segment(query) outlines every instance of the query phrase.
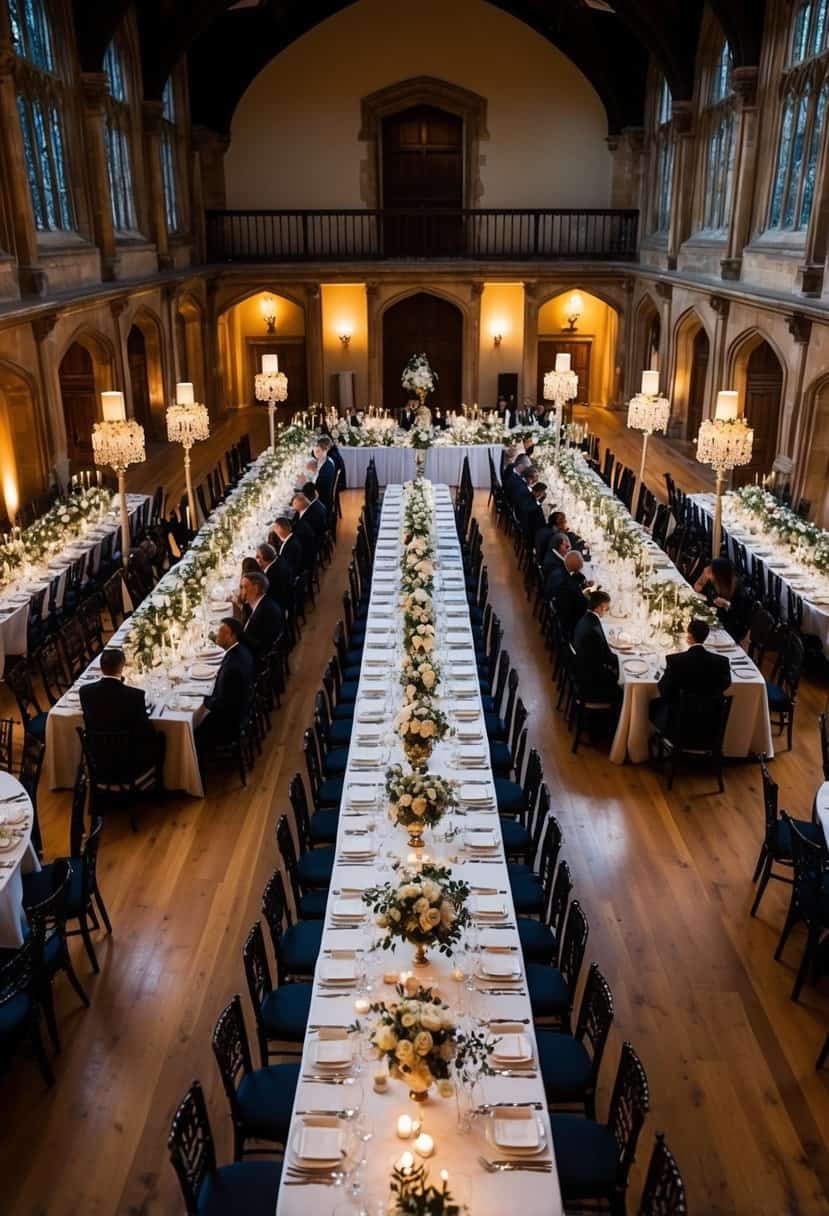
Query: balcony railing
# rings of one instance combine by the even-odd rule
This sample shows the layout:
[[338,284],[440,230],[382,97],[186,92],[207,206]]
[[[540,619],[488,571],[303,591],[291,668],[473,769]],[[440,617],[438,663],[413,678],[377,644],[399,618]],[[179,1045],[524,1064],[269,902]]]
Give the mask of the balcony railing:
[[638,210],[599,209],[531,209],[517,210],[471,209],[353,210],[215,210],[206,212],[207,257],[212,262],[358,261],[387,258],[460,258],[482,260],[587,259],[628,260],[637,258]]

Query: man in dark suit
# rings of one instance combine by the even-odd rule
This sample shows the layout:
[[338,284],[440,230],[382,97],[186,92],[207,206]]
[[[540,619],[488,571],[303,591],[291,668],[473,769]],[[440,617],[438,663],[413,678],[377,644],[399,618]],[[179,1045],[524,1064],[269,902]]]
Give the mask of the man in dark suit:
[[251,701],[255,667],[252,654],[241,642],[243,635],[242,622],[232,617],[222,619],[215,639],[225,652],[212,692],[205,700],[196,717],[196,743],[198,754],[202,757],[213,743],[230,743],[247,719]]
[[552,535],[542,566],[543,587],[545,598],[550,599],[559,580],[564,576],[565,570],[564,564],[565,559],[571,548],[569,540],[565,532],[557,531]]
[[567,535],[571,548],[584,552],[586,548],[585,543],[582,538],[570,530],[568,521],[566,515],[563,511],[556,511],[551,513],[549,521],[552,526],[559,531],[563,532]]
[[307,499],[309,504],[308,517],[308,522],[313,529],[320,544],[328,530],[329,511],[318,494],[317,488],[313,482],[304,483],[301,491]]
[[588,610],[587,599],[584,593],[585,579],[582,572],[583,560],[580,554],[572,550],[566,554],[563,566],[563,573],[557,581],[553,590],[552,596],[565,637],[569,640],[573,637],[577,624]]
[[336,467],[329,454],[331,440],[324,436],[317,440],[314,449],[314,455],[318,463],[318,469],[315,483],[317,491],[322,502],[330,513],[334,508],[334,488],[336,477]]
[[243,631],[242,642],[251,652],[257,665],[262,665],[271,649],[284,632],[284,615],[279,605],[268,593],[268,579],[261,573],[244,574],[240,580],[241,614]]
[[575,652],[574,673],[580,696],[591,702],[618,703],[621,699],[622,694],[618,681],[619,669],[618,660],[609,647],[602,623],[602,618],[609,610],[611,600],[607,591],[595,590],[588,595],[588,609],[576,626],[573,640]]
[[[280,572],[275,548],[269,543],[263,543],[258,546],[256,552],[256,560],[262,573],[266,577],[268,584],[268,593],[279,605],[284,607],[285,599],[283,584],[280,578]],[[290,592],[290,583],[287,590]]]
[[[119,733],[124,735],[128,745],[126,752],[133,776],[142,777],[154,771],[157,786],[162,786],[163,767],[166,743],[165,734],[154,730],[149,717],[143,690],[123,683],[124,655],[120,649],[108,647],[100,655],[101,679],[80,686],[80,699],[85,728],[90,736],[90,745],[95,752],[94,735],[99,734]],[[97,758],[105,763],[109,757],[103,755]]]
[[292,581],[301,571],[303,567],[303,557],[301,541],[294,534],[293,523],[289,517],[280,515],[275,522],[274,529],[269,536],[269,542],[276,550],[280,579]]
[[670,733],[677,721],[680,697],[683,692],[704,696],[717,696],[725,692],[731,684],[731,672],[729,660],[724,656],[707,651],[703,645],[709,634],[709,626],[704,620],[693,619],[689,622],[687,634],[688,650],[670,655],[666,657],[666,669],[658,685],[660,696],[649,704],[649,717],[654,726],[662,733]]
[[416,399],[410,399],[407,403],[401,410],[398,417],[398,425],[405,431],[409,431],[414,426],[416,411],[418,407],[418,403]]
[[308,514],[310,505],[310,501],[304,493],[297,491],[290,502],[296,516],[293,525],[293,535],[299,541],[302,551],[303,559],[302,566],[305,571],[310,570],[314,567],[319,547],[318,533],[313,524],[313,517],[309,519]]
[[510,505],[515,506],[522,493],[527,487],[522,475],[525,470],[530,467],[531,462],[529,456],[522,452],[516,458],[509,476],[505,473],[503,484],[504,493]]
[[522,500],[519,518],[524,535],[529,545],[533,547],[537,531],[547,525],[542,504],[545,502],[547,485],[540,481],[536,481],[531,490],[531,500]]

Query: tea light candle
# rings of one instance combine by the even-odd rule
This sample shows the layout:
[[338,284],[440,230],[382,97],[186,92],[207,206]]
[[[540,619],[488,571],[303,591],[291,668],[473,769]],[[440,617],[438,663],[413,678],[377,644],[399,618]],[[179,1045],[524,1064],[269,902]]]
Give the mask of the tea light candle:
[[434,1138],[427,1133],[421,1131],[414,1143],[415,1152],[422,1158],[427,1158],[434,1154],[435,1148]]
[[412,976],[413,972],[403,970],[405,971],[401,971],[397,977],[397,982],[403,987]]
[[383,982],[388,985],[396,985],[399,981],[399,974],[394,971],[390,971],[383,974]]
[[355,1012],[359,1014],[365,1014],[369,1012],[371,1007],[371,1003],[366,997],[360,997],[355,1000],[354,1005]]
[[400,1157],[396,1164],[398,1170],[405,1173],[410,1173],[414,1168],[414,1156],[411,1152],[406,1151]]
[[413,1134],[413,1119],[407,1114],[403,1114],[398,1117],[397,1122],[397,1137],[403,1140],[407,1140],[411,1138]]
[[460,967],[455,967],[452,972],[452,979],[458,982],[464,981],[465,977],[465,973]]
[[374,1074],[373,1085],[375,1092],[384,1093],[387,1091],[388,1083],[388,1072],[384,1069],[378,1069],[378,1071]]

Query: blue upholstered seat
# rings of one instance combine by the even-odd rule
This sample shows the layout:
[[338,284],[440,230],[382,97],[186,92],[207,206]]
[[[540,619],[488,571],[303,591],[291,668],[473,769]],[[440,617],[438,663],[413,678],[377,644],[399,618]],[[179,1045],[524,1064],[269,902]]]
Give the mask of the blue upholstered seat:
[[339,700],[338,704],[346,703],[351,705],[356,701],[359,677],[352,679],[345,679],[340,689]]
[[618,1147],[612,1132],[604,1125],[574,1114],[552,1114],[550,1119],[561,1193],[566,1205],[569,1200],[609,1194],[614,1190],[617,1175]]
[[544,1018],[565,1017],[569,1012],[571,1003],[569,991],[558,968],[536,963],[527,963],[525,968],[529,995],[534,1018]]
[[509,814],[519,814],[525,810],[526,801],[522,786],[503,777],[496,776],[494,780],[498,812]]
[[289,1042],[303,1042],[310,1014],[313,985],[309,983],[285,983],[266,996],[262,1004],[262,1019],[266,1034],[271,1039]]
[[320,920],[299,921],[284,932],[279,947],[280,961],[289,975],[313,975],[316,961],[321,949],[324,923]]
[[303,888],[327,888],[330,884],[335,858],[335,850],[333,846],[327,846],[305,852],[298,858],[298,871],[301,884]]
[[347,766],[348,746],[342,747],[335,747],[328,751],[323,760],[323,764],[326,777],[332,777],[339,776],[345,772]]
[[336,719],[330,725],[328,740],[329,744],[333,747],[349,747],[353,726],[353,719]]
[[14,995],[11,999],[0,1004],[0,1041],[17,1036],[25,1024],[31,1012],[32,1006],[29,994],[21,992]]
[[45,711],[36,715],[26,723],[25,731],[45,743],[46,725],[48,715]]
[[305,893],[300,899],[298,905],[298,916],[304,920],[319,920],[324,919],[327,903],[328,889],[317,889]]
[[291,1062],[260,1068],[244,1076],[237,1091],[237,1100],[248,1134],[253,1137],[285,1143],[288,1135],[293,1104],[300,1073],[300,1064]]
[[494,713],[485,713],[485,726],[488,738],[491,740],[504,740],[506,737],[506,724]]
[[550,927],[538,920],[519,917],[517,924],[518,932],[525,961],[529,963],[538,963],[548,965],[553,961],[556,951],[556,934]]
[[514,906],[517,913],[527,915],[540,915],[544,906],[544,895],[542,887],[537,877],[530,872],[528,867],[526,873],[513,875],[511,871],[514,867],[510,866],[510,884]]
[[333,844],[336,840],[339,814],[337,810],[331,809],[316,811],[311,817],[310,824],[310,836],[314,845],[325,844]]
[[508,778],[512,767],[512,755],[508,745],[504,740],[490,739],[489,744],[491,765],[495,777]]
[[518,854],[524,854],[531,848],[532,838],[527,828],[518,821],[503,816],[500,821],[505,851],[508,856],[513,853]]
[[548,1103],[552,1105],[582,1101],[586,1091],[592,1087],[592,1062],[583,1042],[571,1035],[543,1029],[536,1029],[536,1035],[539,1063]]
[[221,1167],[207,1177],[201,1188],[198,1204],[199,1216],[272,1216],[275,1211],[282,1167],[280,1162],[249,1160]]
[[355,706],[353,701],[342,701],[334,707],[333,714],[334,721],[346,721],[353,724],[355,710]]
[[339,808],[342,798],[344,779],[342,775],[322,780],[318,790],[318,798],[320,809]]
[[779,685],[767,682],[767,698],[770,711],[780,711],[790,708],[790,700],[787,694]]

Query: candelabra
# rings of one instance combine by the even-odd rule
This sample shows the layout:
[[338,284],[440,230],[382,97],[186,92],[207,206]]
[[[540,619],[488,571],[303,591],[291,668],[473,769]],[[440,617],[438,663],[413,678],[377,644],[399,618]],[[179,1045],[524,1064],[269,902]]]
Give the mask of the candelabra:
[[255,376],[255,393],[257,400],[267,402],[269,414],[270,447],[273,451],[275,443],[274,424],[275,407],[277,402],[284,402],[287,398],[287,391],[288,383],[286,375],[280,372],[278,366],[278,356],[274,354],[264,354],[262,358],[262,371]]
[[560,444],[563,405],[567,401],[575,399],[578,392],[578,375],[571,370],[571,358],[569,354],[556,354],[555,370],[545,373],[543,387],[544,399],[555,403],[555,463],[558,464]]
[[127,466],[145,461],[145,439],[143,427],[133,420],[126,418],[123,394],[117,391],[101,393],[103,420],[94,424],[92,435],[93,458],[96,465],[110,466],[117,473],[120,515],[122,563],[126,567],[130,549],[130,532],[126,493],[125,473]]
[[656,432],[665,432],[670,416],[670,402],[659,394],[659,375],[657,371],[643,371],[641,392],[634,396],[629,403],[627,423],[629,428],[643,431],[641,463],[639,476],[640,490],[644,483],[647,449],[649,437]]
[[197,518],[191,478],[191,465],[190,450],[194,443],[208,438],[210,431],[208,410],[205,405],[195,403],[193,384],[188,382],[181,382],[176,385],[176,404],[168,408],[166,417],[168,442],[181,444],[184,452],[184,467],[189,516],[189,527],[195,530]]
[[712,466],[716,474],[716,497],[712,545],[712,556],[718,556],[721,544],[722,497],[726,473],[736,467],[748,465],[752,459],[753,441],[753,430],[748,425],[744,417],[738,416],[739,408],[737,391],[720,391],[718,395],[715,416],[702,422],[698,435],[696,457],[699,462]]

